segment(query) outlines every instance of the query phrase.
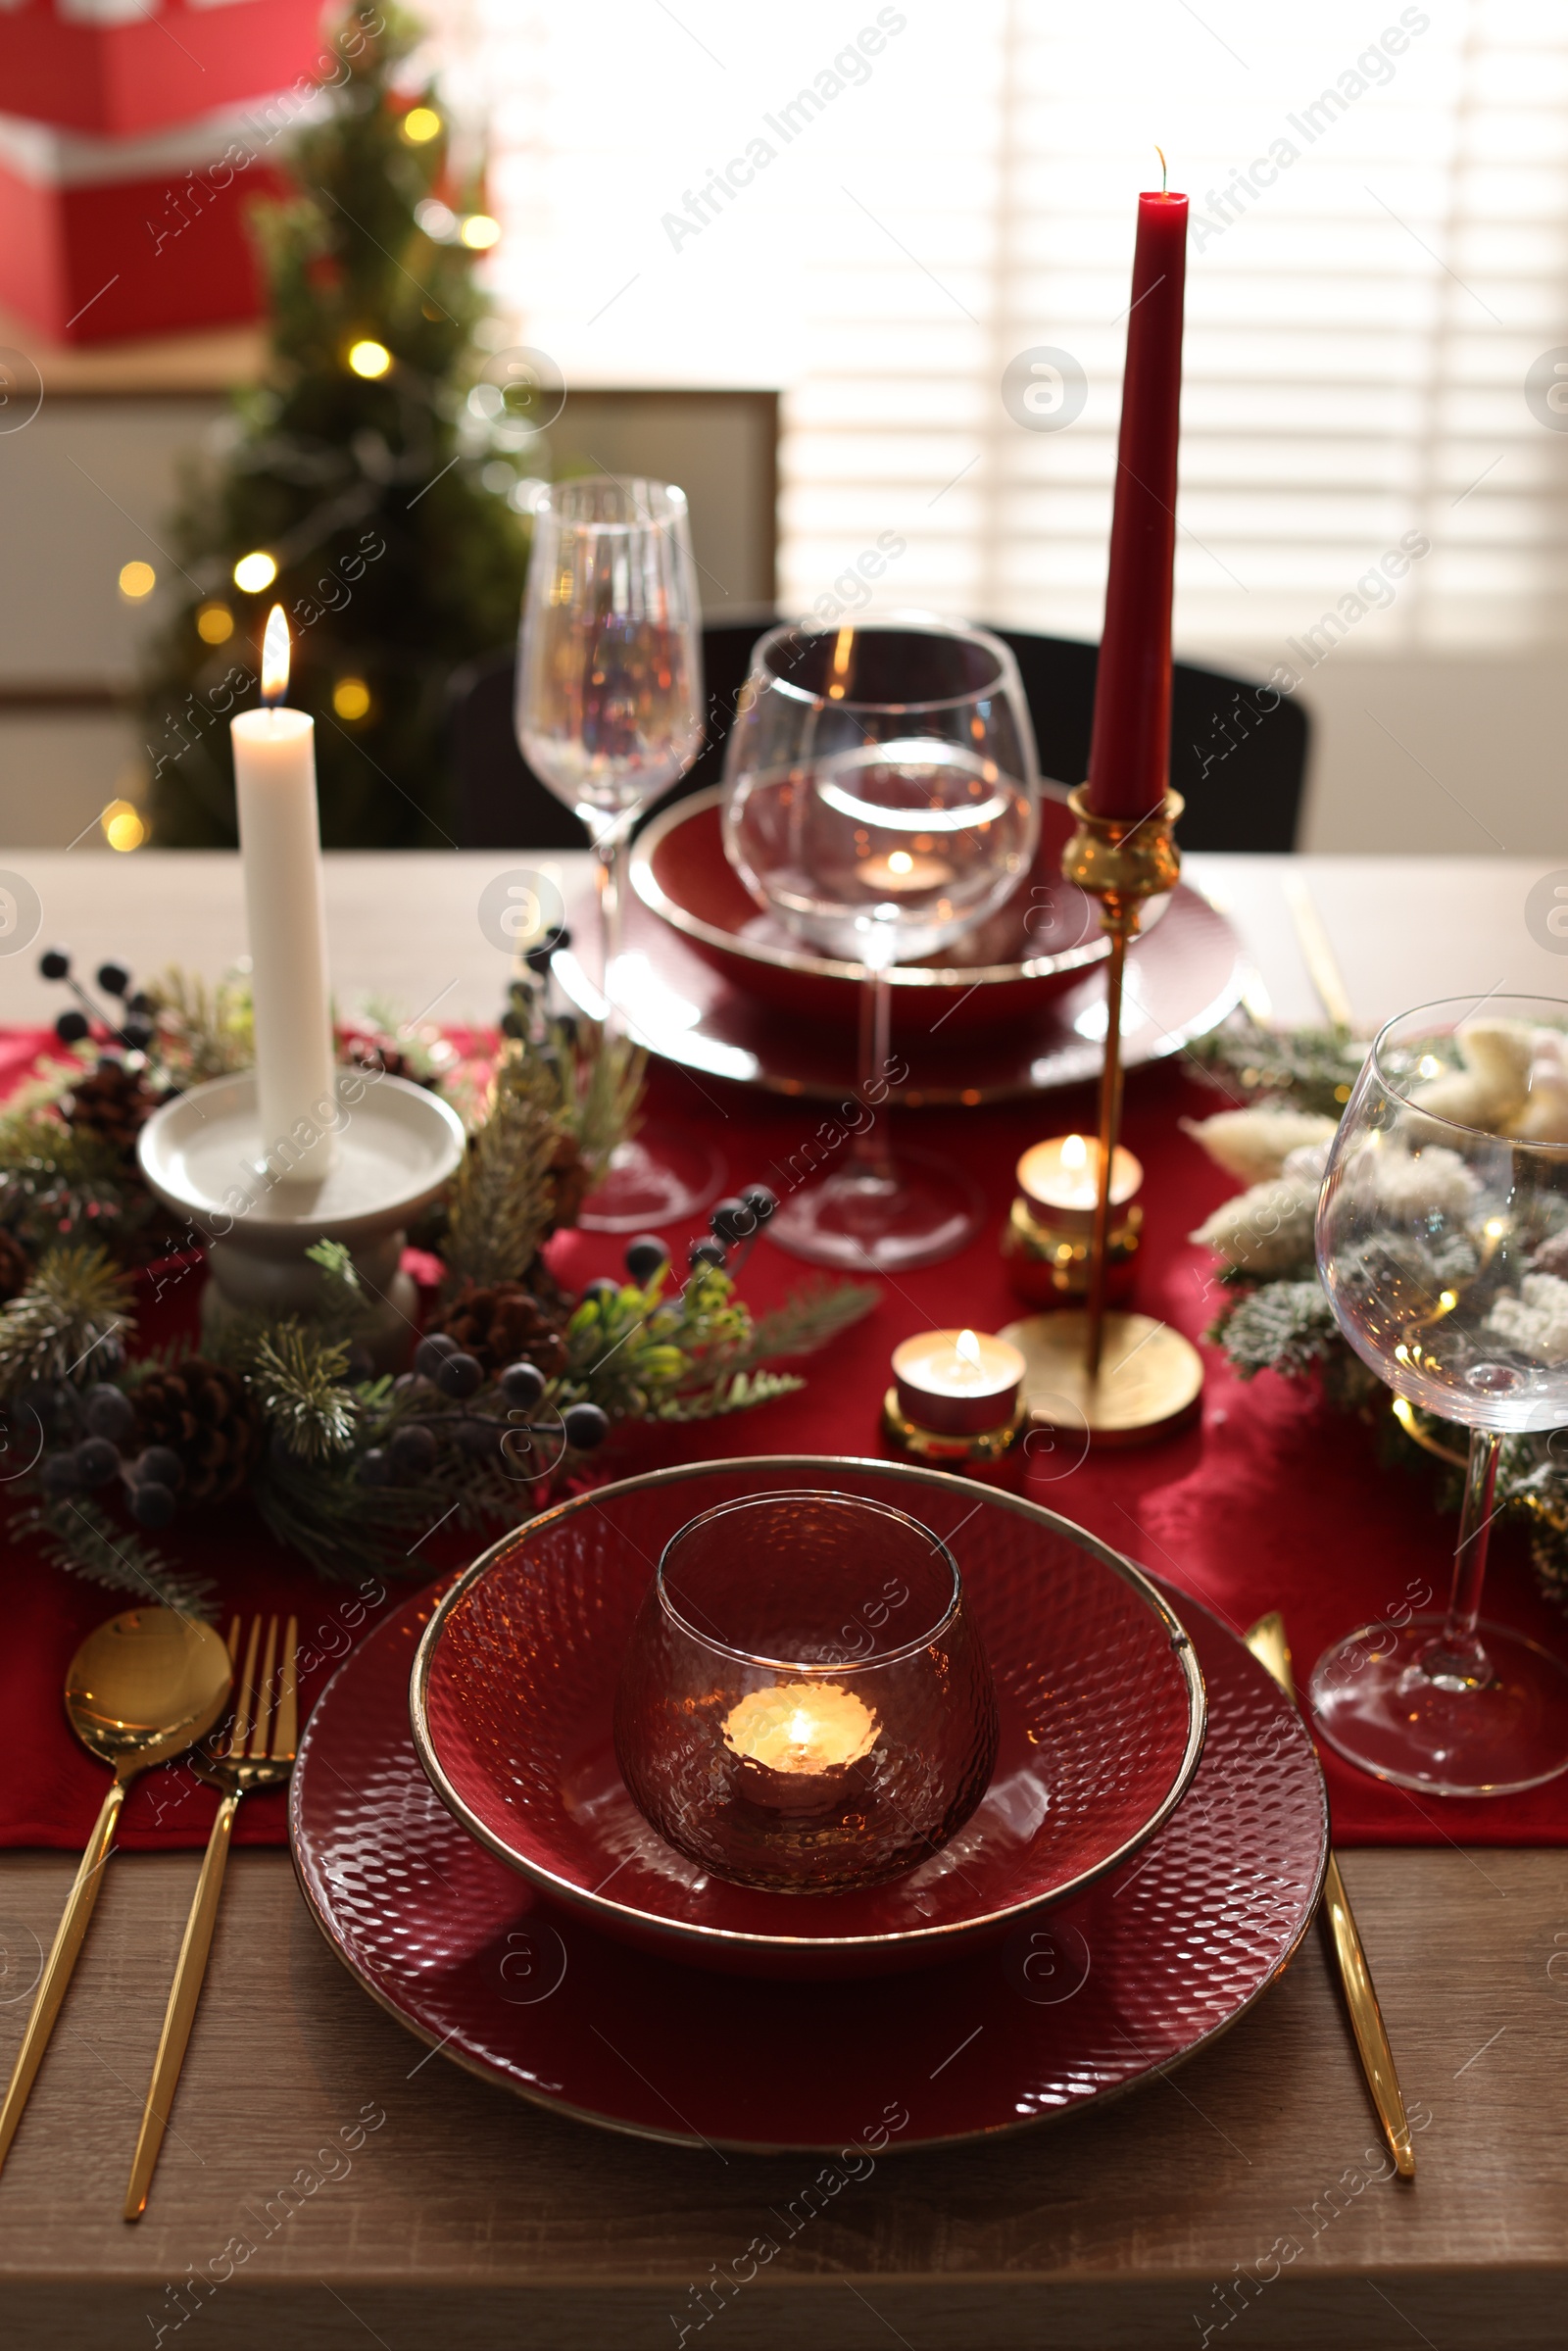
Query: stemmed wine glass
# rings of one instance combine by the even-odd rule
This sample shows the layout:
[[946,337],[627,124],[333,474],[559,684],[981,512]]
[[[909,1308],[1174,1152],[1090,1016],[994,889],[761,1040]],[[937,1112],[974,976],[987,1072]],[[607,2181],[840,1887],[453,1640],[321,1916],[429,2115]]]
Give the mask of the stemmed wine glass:
[[890,1089],[891,966],[930,957],[997,909],[1030,868],[1038,837],[1039,800],[1033,733],[1016,667],[1005,646],[983,630],[919,614],[837,627],[782,626],[760,639],[727,748],[723,842],[748,890],[808,948],[858,964],[863,974],[858,1101],[848,1162],[787,1193],[768,1229],[783,1247],[811,1261],[884,1271],[932,1263],[963,1247],[979,1226],[978,1200],[961,1171],[925,1153],[892,1147],[881,1110]]
[[[605,1020],[612,1033],[635,1025],[634,981],[620,951],[626,856],[634,821],[650,801],[690,768],[704,741],[700,616],[685,494],[675,485],[604,474],[549,486],[534,508],[532,552],[520,625],[515,712],[516,739],[531,768],[585,823],[599,860]],[[722,1167],[701,1142],[646,1126],[613,1153],[605,1179],[585,1204],[578,1221],[589,1228],[623,1232],[684,1216],[712,1199],[722,1179]]]
[[[1311,1701],[1327,1740],[1354,1763],[1397,1785],[1444,1794],[1511,1793],[1568,1769],[1568,1668],[1537,1643],[1479,1618],[1501,1438],[1568,1426],[1568,1130],[1559,1124],[1568,1002],[1492,997],[1481,1019],[1473,999],[1424,1005],[1382,1029],[1348,1100],[1329,1159],[1317,1219],[1317,1265],[1342,1331],[1358,1355],[1407,1403],[1470,1429],[1468,1463],[1447,1615],[1366,1625],[1327,1650],[1311,1676]],[[1512,1060],[1523,1100],[1494,1096],[1470,1068],[1486,1042],[1488,1063]],[[1515,1133],[1488,1131],[1491,1118]]]

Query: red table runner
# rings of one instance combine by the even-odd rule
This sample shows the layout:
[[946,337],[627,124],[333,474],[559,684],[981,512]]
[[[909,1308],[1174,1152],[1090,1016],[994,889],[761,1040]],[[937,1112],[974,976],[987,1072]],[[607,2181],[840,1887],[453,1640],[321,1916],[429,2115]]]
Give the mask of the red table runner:
[[[1284,1610],[1299,1675],[1335,1636],[1408,1605],[1442,1604],[1455,1522],[1436,1515],[1423,1479],[1377,1465],[1371,1433],[1326,1408],[1310,1388],[1267,1374],[1243,1384],[1211,1348],[1200,1426],[1157,1445],[1076,1459],[1077,1447],[1010,1457],[991,1477],[1061,1512],[1196,1597],[1239,1632],[1271,1606]],[[948,1263],[885,1281],[877,1309],[825,1352],[803,1363],[805,1391],[720,1423],[617,1433],[600,1459],[607,1478],[681,1459],[771,1452],[875,1453],[891,1347],[921,1328],[966,1324],[992,1331],[1020,1314],[997,1248],[1020,1150],[1049,1133],[1093,1125],[1088,1091],[1014,1105],[906,1115],[910,1138],[959,1155],[984,1189],[989,1214],[979,1242]],[[74,1743],[59,1701],[66,1665],[79,1640],[120,1602],[10,1545],[6,1561],[6,1637],[0,1656],[0,1845],[81,1846],[102,1796],[104,1771]],[[1146,1165],[1146,1226],[1136,1304],[1197,1338],[1214,1311],[1213,1261],[1184,1238],[1233,1186],[1175,1123],[1225,1105],[1178,1060],[1129,1077],[1125,1139]],[[297,1611],[306,1704],[343,1652],[409,1584],[329,1585],[269,1543],[242,1508],[178,1522],[160,1543],[170,1556],[218,1579],[225,1608]],[[1324,1754],[1340,1843],[1568,1843],[1568,1778],[1520,1797],[1461,1801],[1413,1796],[1375,1782]],[[789,1156],[817,1126],[820,1111],[660,1069],[649,1105],[710,1138],[726,1160],[731,1190],[757,1180],[787,1189]],[[122,1837],[126,1846],[185,1846],[205,1840],[215,1800],[183,1765],[147,1774],[126,1803]],[[1538,1593],[1519,1530],[1500,1526],[1494,1535],[1487,1613],[1559,1650],[1568,1648],[1568,1622]],[[747,1261],[738,1287],[755,1309],[774,1304],[809,1272],[763,1239]],[[568,1233],[551,1245],[555,1268],[572,1287],[621,1266],[613,1237]],[[283,1842],[283,1798],[250,1797],[237,1817],[239,1842]],[[446,1570],[464,1554],[440,1532],[414,1548],[410,1580]],[[0,1036],[0,1093],[30,1064],[39,1037]],[[680,1262],[690,1227],[667,1234]]]

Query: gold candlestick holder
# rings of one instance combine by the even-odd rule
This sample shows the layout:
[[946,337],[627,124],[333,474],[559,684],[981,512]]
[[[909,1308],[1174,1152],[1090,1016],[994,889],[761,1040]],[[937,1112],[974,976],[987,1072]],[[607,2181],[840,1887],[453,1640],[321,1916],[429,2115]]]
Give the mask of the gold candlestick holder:
[[1027,1359],[1024,1393],[1031,1418],[1037,1425],[1088,1433],[1099,1444],[1135,1444],[1165,1434],[1190,1416],[1202,1389],[1202,1360],[1186,1337],[1145,1314],[1107,1310],[1107,1283],[1110,1276],[1111,1174],[1122,1109],[1121,1030],[1127,946],[1140,930],[1144,904],[1175,887],[1181,869],[1173,829],[1184,805],[1179,795],[1168,790],[1161,807],[1140,819],[1106,816],[1090,809],[1082,785],[1068,799],[1078,826],[1062,855],[1062,876],[1100,901],[1102,927],[1110,942],[1106,967],[1106,1027],[1099,1104],[1098,1177],[1085,1307],[1039,1315],[1008,1326],[1003,1334]]

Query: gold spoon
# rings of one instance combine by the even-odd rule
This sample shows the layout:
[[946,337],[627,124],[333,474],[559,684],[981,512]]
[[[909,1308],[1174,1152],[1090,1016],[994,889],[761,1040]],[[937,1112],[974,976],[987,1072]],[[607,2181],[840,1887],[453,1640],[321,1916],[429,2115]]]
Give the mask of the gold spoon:
[[179,1753],[212,1727],[229,1695],[233,1671],[225,1645],[214,1628],[167,1608],[148,1607],[125,1611],[98,1629],[81,1644],[68,1668],[64,1695],[71,1726],[87,1750],[112,1766],[115,1775],[80,1865],[43,1972],[0,2114],[0,2165],[4,2162],[41,2061],[90,1920],[127,1786],[137,1774]]

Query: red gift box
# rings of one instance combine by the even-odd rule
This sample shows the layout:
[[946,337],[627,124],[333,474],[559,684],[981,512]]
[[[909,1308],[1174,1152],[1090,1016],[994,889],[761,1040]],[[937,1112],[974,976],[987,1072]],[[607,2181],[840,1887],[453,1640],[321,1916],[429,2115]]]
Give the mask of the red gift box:
[[259,315],[263,298],[244,213],[252,197],[281,190],[273,142],[304,111],[293,91],[146,138],[109,141],[0,117],[0,301],[58,341],[79,344],[250,320]]
[[313,80],[331,70],[320,31],[321,0],[23,0],[17,6],[0,3],[0,106],[11,115],[77,130],[124,136],[190,120],[299,79]]

